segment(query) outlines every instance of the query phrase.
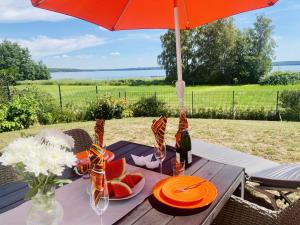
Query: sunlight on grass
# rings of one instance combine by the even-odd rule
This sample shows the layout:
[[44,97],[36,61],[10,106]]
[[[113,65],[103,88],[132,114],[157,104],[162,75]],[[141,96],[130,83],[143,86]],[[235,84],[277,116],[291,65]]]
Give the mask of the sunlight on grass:
[[[300,161],[300,123],[294,122],[251,121],[221,120],[189,119],[191,137],[195,139],[201,139],[208,142],[232,148],[244,152],[246,152],[272,160],[285,163],[290,162],[296,162]],[[141,143],[148,145],[153,145],[153,136],[150,127],[153,118],[129,118],[118,120],[110,120],[106,122],[105,141],[108,145],[120,140],[126,140]],[[56,128],[64,130],[75,128],[83,128],[93,135],[93,130],[94,122],[78,122],[66,124],[58,124],[43,126],[37,125],[27,130],[2,133],[0,135],[0,150],[14,139],[22,135],[27,135],[34,134],[44,128]],[[178,120],[175,118],[169,118],[166,137],[169,144],[174,143],[174,136],[176,132]]]

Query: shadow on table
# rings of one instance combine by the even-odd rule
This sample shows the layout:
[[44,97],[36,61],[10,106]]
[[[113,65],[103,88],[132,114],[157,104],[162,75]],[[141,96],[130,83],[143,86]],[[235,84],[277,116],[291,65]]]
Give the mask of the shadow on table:
[[152,195],[148,198],[148,199],[153,208],[163,213],[174,216],[187,216],[196,214],[206,210],[210,205],[201,208],[195,209],[180,209],[168,206],[160,202]]

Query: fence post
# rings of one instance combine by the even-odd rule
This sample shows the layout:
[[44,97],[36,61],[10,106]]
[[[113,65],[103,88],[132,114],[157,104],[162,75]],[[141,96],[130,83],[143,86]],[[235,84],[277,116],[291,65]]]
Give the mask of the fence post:
[[157,101],[157,95],[156,90],[154,94],[155,100],[155,104]]
[[98,86],[96,84],[96,94],[98,94]]
[[11,94],[9,85],[7,82],[7,96],[9,101],[11,101]]
[[62,112],[62,100],[61,89],[60,84],[58,86],[59,90],[59,94],[60,106]]
[[276,104],[276,115],[280,114],[279,113],[279,91],[277,91]]
[[119,98],[121,98],[121,92],[119,90]]
[[235,92],[233,89],[232,96],[232,114],[234,120],[235,118]]
[[126,91],[124,92],[125,102],[127,99]]
[[194,106],[193,108],[194,104],[194,95],[192,90],[192,116],[193,114],[194,109],[193,111]]

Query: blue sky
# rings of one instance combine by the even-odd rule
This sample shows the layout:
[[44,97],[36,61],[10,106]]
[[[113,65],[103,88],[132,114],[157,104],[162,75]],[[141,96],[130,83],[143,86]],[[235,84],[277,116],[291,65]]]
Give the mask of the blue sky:
[[[161,44],[159,38],[166,30],[153,30],[123,31],[111,32],[89,23],[76,19],[55,13],[31,7],[30,0],[0,0],[0,40],[7,39],[15,41],[21,45],[29,48],[35,60],[42,60],[50,67],[94,68],[116,68],[150,66],[157,66],[157,56],[161,51]],[[264,14],[273,20],[275,26],[274,37],[279,45],[276,49],[276,60],[300,60],[300,4],[299,0],[280,0],[275,6],[234,16],[237,26],[241,29],[254,25],[255,17],[259,14]]]

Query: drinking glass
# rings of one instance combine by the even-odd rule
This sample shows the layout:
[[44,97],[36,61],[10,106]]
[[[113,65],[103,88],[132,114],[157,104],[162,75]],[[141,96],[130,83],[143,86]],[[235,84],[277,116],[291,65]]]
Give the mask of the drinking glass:
[[157,160],[159,160],[160,164],[160,172],[162,175],[162,163],[166,157],[167,152],[166,151],[166,145],[164,144],[162,148],[160,148],[156,145],[154,145],[154,155]]
[[172,169],[173,173],[173,177],[174,176],[184,175],[185,167],[185,160],[183,159],[177,159],[175,158],[171,160]]
[[102,216],[108,207],[109,203],[109,196],[107,182],[105,175],[105,172],[102,172],[98,174],[96,178],[91,178],[92,180],[91,188],[90,193],[90,203],[92,208],[100,218],[100,225],[104,225],[103,224]]

